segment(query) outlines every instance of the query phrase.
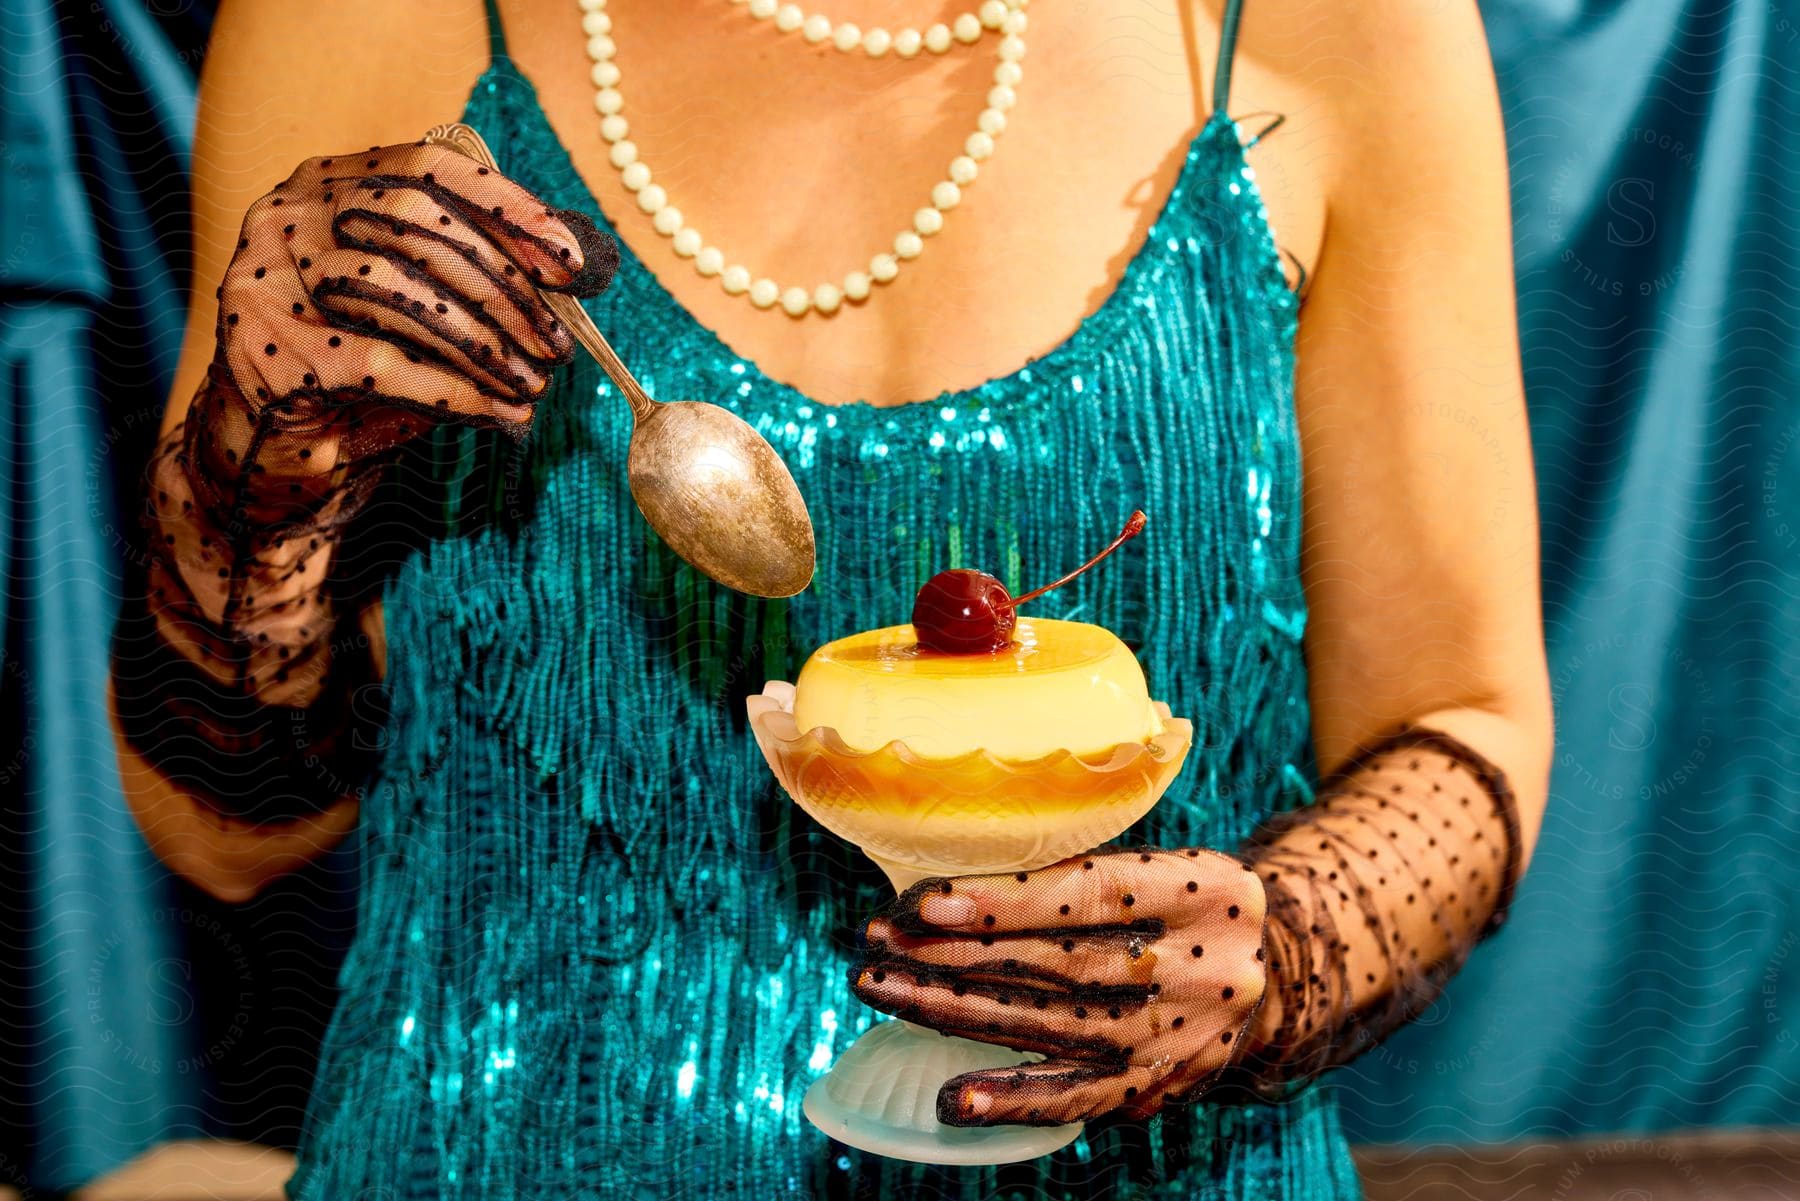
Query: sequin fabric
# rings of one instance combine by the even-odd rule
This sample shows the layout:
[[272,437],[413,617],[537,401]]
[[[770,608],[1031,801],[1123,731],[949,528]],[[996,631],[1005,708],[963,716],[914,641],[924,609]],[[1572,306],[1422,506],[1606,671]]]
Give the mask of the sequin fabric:
[[[919,583],[946,566],[984,567],[1017,590],[1062,572],[1108,541],[1135,505],[1151,511],[1152,529],[1127,553],[1036,604],[1040,616],[1101,621],[1138,652],[1155,695],[1195,722],[1195,750],[1171,793],[1132,836],[1156,844],[1234,847],[1264,815],[1309,797],[1300,554],[1300,476],[1291,394],[1296,312],[1235,123],[1216,116],[1194,138],[1174,192],[1111,297],[1061,345],[989,384],[899,408],[816,405],[735,355],[675,302],[627,248],[615,285],[589,308],[653,395],[723,403],[761,429],[787,460],[810,504],[819,537],[819,576],[792,602],[752,601],[711,584],[662,549],[633,507],[624,473],[629,413],[591,362],[563,371],[522,450],[492,435],[446,430],[400,478],[424,536],[386,591],[391,711],[384,762],[364,807],[365,872],[360,924],[325,1050],[292,1193],[301,1199],[748,1198],[1231,1198],[1324,1201],[1357,1195],[1333,1102],[1317,1088],[1280,1105],[1194,1106],[1146,1123],[1098,1120],[1067,1150],[1024,1165],[949,1170],[887,1160],[834,1145],[802,1117],[803,1092],[877,1016],[847,991],[857,924],[891,896],[880,873],[780,794],[745,728],[744,696],[795,672],[813,647],[849,632],[904,620]],[[503,169],[554,204],[598,213],[522,76],[502,57],[479,82],[465,118],[501,149]]]

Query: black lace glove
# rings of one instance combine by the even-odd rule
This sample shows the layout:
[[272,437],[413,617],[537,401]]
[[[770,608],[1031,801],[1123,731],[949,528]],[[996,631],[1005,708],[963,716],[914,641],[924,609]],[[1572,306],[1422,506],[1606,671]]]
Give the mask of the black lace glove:
[[608,285],[618,250],[580,214],[553,211],[516,183],[444,147],[416,143],[309,160],[250,208],[221,288],[214,360],[182,425],[160,444],[148,472],[145,521],[149,542],[142,604],[128,606],[116,641],[114,683],[121,725],[139,751],[165,773],[233,815],[255,819],[315,810],[353,788],[357,771],[346,737],[371,674],[366,653],[333,653],[331,638],[337,623],[327,583],[338,542],[402,442],[441,422],[500,428],[522,437],[553,369],[570,360],[574,342],[534,290],[539,287],[592,296]]
[[1269,996],[1230,1079],[1269,1098],[1355,1057],[1427,1008],[1478,943],[1504,923],[1520,870],[1522,850],[1517,806],[1503,772],[1473,749],[1445,733],[1410,726],[1371,745],[1324,782],[1315,804],[1267,821],[1244,850],[1268,893]]

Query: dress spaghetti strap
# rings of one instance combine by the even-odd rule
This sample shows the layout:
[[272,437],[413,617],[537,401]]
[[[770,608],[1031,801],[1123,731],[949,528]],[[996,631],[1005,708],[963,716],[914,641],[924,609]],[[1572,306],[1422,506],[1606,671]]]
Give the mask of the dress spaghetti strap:
[[1212,95],[1212,107],[1215,115],[1226,114],[1229,97],[1230,76],[1241,14],[1242,0],[1226,0],[1221,23],[1220,41],[1214,75]]
[[[1228,111],[1231,72],[1241,16],[1242,0],[1226,0],[1222,16],[1219,48],[1213,79],[1212,100],[1213,118],[1233,119]],[[1285,121],[1285,115],[1262,111],[1244,116],[1262,116],[1272,118],[1241,143],[1246,150],[1254,146]]]
[[496,63],[507,58],[503,24],[499,13],[497,0],[484,0],[491,64]]

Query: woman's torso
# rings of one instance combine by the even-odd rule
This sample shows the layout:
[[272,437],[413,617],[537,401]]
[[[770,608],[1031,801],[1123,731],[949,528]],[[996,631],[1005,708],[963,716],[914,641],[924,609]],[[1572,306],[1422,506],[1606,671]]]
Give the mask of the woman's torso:
[[[629,417],[591,362],[562,374],[524,450],[463,430],[434,439],[393,482],[426,539],[386,591],[392,717],[385,766],[364,807],[368,862],[361,918],[294,1188],[298,1197],[833,1196],[1180,1196],[1329,1198],[1354,1194],[1333,1111],[1316,1092],[1282,1107],[1184,1110],[1152,1125],[1101,1122],[1069,1150],[1028,1165],[942,1172],[844,1151],[805,1123],[798,1098],[872,1017],[846,990],[855,923],[884,898],[882,877],[779,794],[745,730],[742,699],[833,636],[902,619],[919,582],[944,566],[983,566],[1016,588],[1077,563],[1139,505],[1153,516],[1151,537],[1042,605],[1041,613],[1106,623],[1138,650],[1155,694],[1196,724],[1196,746],[1181,780],[1135,835],[1156,843],[1231,846],[1268,812],[1304,799],[1307,747],[1292,349],[1296,309],[1233,125],[1214,118],[1194,138],[1148,233],[1092,316],[1025,368],[900,408],[819,405],[727,349],[628,250],[616,285],[590,309],[653,394],[725,403],[763,430],[792,467],[819,528],[819,576],[792,602],[752,601],[710,585],[656,544],[632,506],[622,473]],[[596,207],[525,80],[503,61],[479,81],[467,117],[499,147],[503,168],[556,205]]]

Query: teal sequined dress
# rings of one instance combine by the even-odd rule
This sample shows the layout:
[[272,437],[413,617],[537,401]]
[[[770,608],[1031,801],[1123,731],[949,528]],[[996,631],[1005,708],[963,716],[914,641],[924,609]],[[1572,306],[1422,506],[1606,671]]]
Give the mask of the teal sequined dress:
[[[814,824],[775,787],[746,727],[743,699],[833,637],[903,619],[922,580],[950,565],[989,568],[1015,589],[1073,566],[1112,537],[1137,502],[1152,510],[1152,529],[1130,552],[1037,603],[1039,615],[1100,621],[1137,650],[1155,695],[1195,723],[1195,746],[1181,778],[1133,837],[1159,844],[1234,846],[1264,815],[1307,799],[1308,734],[1299,572],[1300,478],[1291,388],[1296,309],[1235,124],[1222,114],[1230,50],[1221,53],[1215,115],[1194,137],[1176,187],[1112,296],[1063,343],[1022,369],[976,388],[901,407],[823,406],[758,372],[683,310],[631,253],[591,313],[653,395],[712,400],[746,417],[781,451],[808,500],[820,540],[816,586],[789,602],[752,601],[709,583],[664,550],[635,511],[624,476],[629,412],[590,360],[560,374],[523,449],[469,430],[444,430],[397,483],[430,503],[428,529],[385,592],[391,707],[384,764],[365,802],[363,901],[291,1191],[307,1201],[618,1198],[1226,1198],[1327,1201],[1357,1196],[1331,1097],[1317,1088],[1279,1106],[1189,1107],[1148,1123],[1099,1121],[1059,1154],[1003,1168],[937,1170],[834,1145],[802,1117],[801,1094],[877,1016],[847,992],[856,925],[892,893],[863,856]],[[497,36],[495,62],[478,83],[465,116],[499,149],[504,171],[554,204],[601,215]]]

